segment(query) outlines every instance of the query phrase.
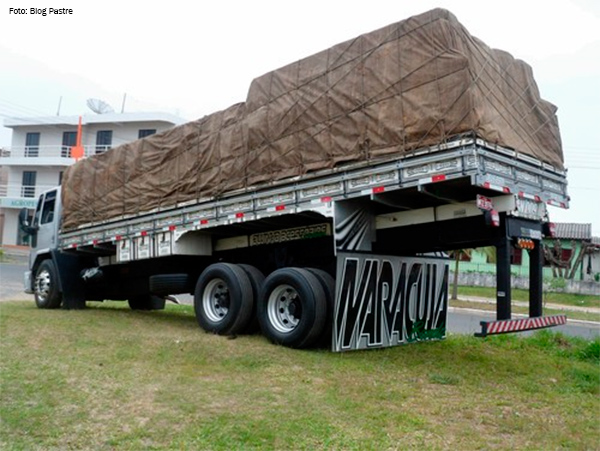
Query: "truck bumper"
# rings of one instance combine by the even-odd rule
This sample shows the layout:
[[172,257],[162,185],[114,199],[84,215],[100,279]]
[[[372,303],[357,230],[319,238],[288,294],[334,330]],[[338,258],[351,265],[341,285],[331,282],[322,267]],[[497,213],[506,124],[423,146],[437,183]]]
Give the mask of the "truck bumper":
[[25,293],[32,294],[33,294],[32,283],[32,272],[30,271],[26,271],[23,276],[24,288]]

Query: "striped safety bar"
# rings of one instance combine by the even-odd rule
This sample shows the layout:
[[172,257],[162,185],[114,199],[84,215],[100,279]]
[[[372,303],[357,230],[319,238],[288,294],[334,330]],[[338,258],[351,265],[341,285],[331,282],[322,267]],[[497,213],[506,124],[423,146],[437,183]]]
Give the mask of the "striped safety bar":
[[485,337],[489,335],[501,334],[508,333],[525,331],[557,326],[566,324],[567,319],[566,315],[557,315],[553,316],[549,316],[528,318],[493,321],[481,321],[482,330],[480,333],[476,333],[475,336],[480,337]]

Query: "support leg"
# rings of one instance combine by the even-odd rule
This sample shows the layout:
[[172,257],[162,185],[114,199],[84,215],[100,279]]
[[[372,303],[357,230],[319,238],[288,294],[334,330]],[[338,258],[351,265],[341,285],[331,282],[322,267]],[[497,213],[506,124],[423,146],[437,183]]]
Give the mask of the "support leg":
[[511,319],[511,284],[510,261],[510,239],[506,237],[502,237],[496,245],[497,253],[496,273],[497,293],[497,320]]
[[535,245],[534,249],[530,250],[529,287],[529,317],[541,317],[543,312],[543,270],[542,245],[541,241],[535,240]]

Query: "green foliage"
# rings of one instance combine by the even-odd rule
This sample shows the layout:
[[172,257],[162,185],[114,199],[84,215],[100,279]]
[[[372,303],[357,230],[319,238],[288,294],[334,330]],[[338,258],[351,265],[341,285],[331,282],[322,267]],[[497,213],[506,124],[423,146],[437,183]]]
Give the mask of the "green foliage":
[[553,278],[551,279],[550,280],[550,287],[554,290],[564,290],[565,287],[566,289],[566,280],[563,278]]
[[596,339],[585,344],[583,348],[579,350],[577,354],[580,359],[585,361],[589,361],[597,363],[600,363],[600,338],[596,338]]

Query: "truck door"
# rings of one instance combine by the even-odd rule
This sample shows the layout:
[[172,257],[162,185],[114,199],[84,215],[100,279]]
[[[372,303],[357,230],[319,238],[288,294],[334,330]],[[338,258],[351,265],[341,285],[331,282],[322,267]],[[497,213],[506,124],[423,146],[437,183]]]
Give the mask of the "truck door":
[[57,233],[57,222],[59,218],[56,211],[57,201],[57,190],[52,190],[44,194],[37,206],[34,219],[33,226],[37,226],[37,236],[33,247],[39,249],[51,249],[56,247]]

